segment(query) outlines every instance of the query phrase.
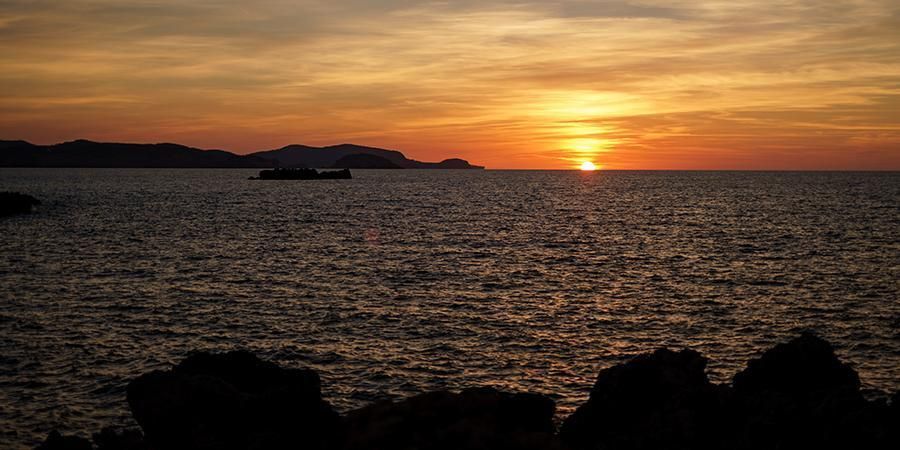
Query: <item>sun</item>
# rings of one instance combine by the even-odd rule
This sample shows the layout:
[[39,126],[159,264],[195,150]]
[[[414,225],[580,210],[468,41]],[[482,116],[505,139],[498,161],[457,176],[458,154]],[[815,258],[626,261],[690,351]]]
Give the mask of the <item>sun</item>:
[[589,161],[586,161],[581,164],[580,169],[580,170],[585,171],[595,171],[597,166],[593,163]]

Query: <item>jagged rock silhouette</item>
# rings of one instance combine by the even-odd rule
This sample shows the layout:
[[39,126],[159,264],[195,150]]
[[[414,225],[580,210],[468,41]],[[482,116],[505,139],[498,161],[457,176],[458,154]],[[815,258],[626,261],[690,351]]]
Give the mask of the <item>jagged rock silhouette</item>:
[[198,353],[190,356],[170,371],[145,374],[130,383],[127,392],[127,399],[136,420],[144,431],[146,441],[155,448],[214,449],[275,448],[323,448],[338,426],[339,416],[321,397],[319,375],[311,370],[282,368],[270,362],[262,361],[250,353],[237,351],[223,354]]
[[[193,354],[169,371],[155,371],[136,378],[128,387],[128,403],[144,434],[134,430],[118,431],[108,428],[94,435],[93,442],[99,450],[238,449],[292,448],[349,450],[366,449],[567,449],[701,449],[895,449],[900,439],[900,392],[890,401],[864,399],[856,372],[837,358],[830,344],[811,334],[806,334],[766,351],[735,376],[732,385],[711,384],[704,371],[708,360],[695,351],[661,349],[601,371],[587,401],[564,421],[557,435],[553,430],[554,401],[544,395],[507,393],[488,388],[467,389],[459,393],[433,391],[400,401],[376,403],[340,416],[321,398],[319,376],[312,370],[282,368],[246,352]],[[91,440],[62,435],[53,431],[39,450],[84,450],[92,448]]]

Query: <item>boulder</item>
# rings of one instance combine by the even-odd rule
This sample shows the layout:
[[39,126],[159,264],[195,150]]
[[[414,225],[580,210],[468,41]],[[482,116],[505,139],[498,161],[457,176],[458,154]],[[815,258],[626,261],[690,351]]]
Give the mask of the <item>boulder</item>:
[[128,429],[122,430],[118,430],[112,427],[106,427],[101,430],[101,432],[93,434],[93,440],[96,445],[98,450],[150,450],[151,448],[144,440],[142,433],[138,430]]
[[[554,435],[554,401],[542,395],[505,393],[491,388],[468,389],[458,393],[441,391],[422,394],[397,402],[380,402],[340,416],[321,398],[319,377],[313,370],[281,368],[245,352],[193,354],[169,371],[156,371],[141,376],[128,385],[127,398],[134,417],[145,433],[107,429],[93,436],[97,450],[240,449],[278,449],[282,448],[352,450],[473,449],[477,450],[586,449],[746,450],[791,449],[895,449],[900,441],[900,393],[887,400],[867,401],[860,392],[860,381],[854,369],[837,358],[829,343],[811,334],[804,335],[770,349],[735,376],[732,385],[710,384],[705,372],[707,360],[695,351],[661,349],[600,371],[588,400],[564,421],[558,435]],[[39,450],[89,450],[93,446],[87,439],[51,433]]]
[[740,424],[740,429],[733,438],[735,448],[758,449],[793,448],[831,448],[835,446],[850,448],[880,448],[885,442],[889,410],[885,402],[867,402],[860,391],[860,380],[855,370],[838,359],[829,343],[810,333],[805,333],[791,341],[777,345],[758,358],[750,361],[744,370],[735,375],[733,382],[736,409],[742,413],[734,419]]
[[15,192],[0,192],[0,217],[9,215],[18,214],[30,213],[34,206],[40,205],[40,201],[33,197],[32,196]]
[[626,363],[602,370],[590,394],[589,400],[566,419],[560,431],[561,439],[573,449],[696,449],[715,448],[727,433],[726,421],[728,389],[710,384],[704,371],[708,360],[693,350],[674,351],[661,349],[651,354],[637,356]]
[[442,391],[423,394],[398,402],[381,402],[349,413],[344,422],[344,439],[339,448],[347,450],[378,449],[393,450],[410,449],[474,449],[554,449],[561,447],[553,433],[554,402],[550,398],[535,394],[508,394],[491,388],[477,388],[455,393]]
[[55,430],[50,432],[48,436],[43,443],[36,447],[36,450],[94,450],[90,440],[81,437],[73,436],[64,436]]
[[319,376],[315,371],[302,369],[286,369],[259,359],[250,353],[237,351],[223,354],[198,353],[190,356],[168,372],[156,371],[140,376],[128,385],[127,398],[134,417],[143,430],[147,442],[154,448],[187,449],[324,448],[339,423],[339,416],[321,397]]
[[848,365],[839,360],[828,342],[810,333],[804,334],[786,343],[779,344],[764,353],[760,358],[749,361],[746,369],[735,375],[733,381],[734,389],[742,394],[753,395],[766,392],[776,392],[791,396],[797,400],[816,400],[826,393],[843,391],[859,393],[860,381],[856,372]]

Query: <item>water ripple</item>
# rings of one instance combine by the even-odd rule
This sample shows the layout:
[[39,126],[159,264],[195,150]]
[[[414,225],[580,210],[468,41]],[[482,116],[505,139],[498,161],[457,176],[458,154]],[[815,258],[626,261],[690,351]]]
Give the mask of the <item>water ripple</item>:
[[480,385],[552,395],[564,415],[584,400],[598,370],[661,345],[696,348],[711,358],[710,373],[716,381],[728,380],[753,354],[808,328],[835,342],[839,354],[859,370],[866,389],[900,389],[900,237],[900,175],[892,173],[732,173],[359,171],[352,182],[251,183],[243,170],[94,170],[0,169],[0,189],[28,192],[44,202],[37,214],[0,220],[0,423],[0,440],[17,445],[34,444],[52,427],[67,431],[95,430],[108,423],[129,423],[123,388],[134,375],[173,364],[191,350],[246,348],[286,366],[309,366],[321,372],[326,397],[343,411],[378,399],[397,398],[428,390]]

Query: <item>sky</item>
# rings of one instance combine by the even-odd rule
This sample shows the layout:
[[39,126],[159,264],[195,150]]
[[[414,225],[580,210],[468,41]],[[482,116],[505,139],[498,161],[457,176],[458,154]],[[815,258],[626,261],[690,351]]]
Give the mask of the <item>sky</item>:
[[536,1],[496,0],[425,1],[391,0],[0,0],[0,139],[24,139],[41,145],[80,138],[123,142],[172,142],[244,153],[292,144],[327,145],[347,142],[402,150],[409,157],[430,162],[457,156],[490,168],[570,169],[587,160],[607,169],[900,170],[900,3],[896,0],[846,0]]

